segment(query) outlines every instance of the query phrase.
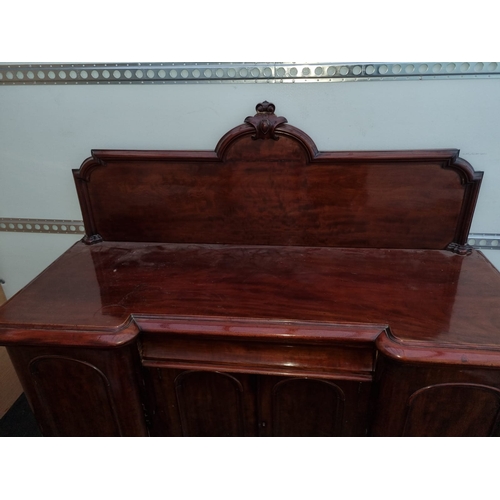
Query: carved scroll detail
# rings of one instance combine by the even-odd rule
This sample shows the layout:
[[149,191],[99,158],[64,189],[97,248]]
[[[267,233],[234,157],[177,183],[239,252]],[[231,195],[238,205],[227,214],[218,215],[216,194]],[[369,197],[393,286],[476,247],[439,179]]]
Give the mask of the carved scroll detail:
[[450,251],[453,253],[460,255],[469,255],[473,252],[473,247],[467,244],[463,244],[463,245],[453,242],[452,242],[447,246],[446,250]]
[[279,117],[274,114],[275,109],[275,105],[266,101],[257,104],[256,109],[257,113],[252,117],[250,116],[245,119],[245,123],[252,125],[255,129],[255,133],[251,138],[255,140],[260,139],[269,139],[278,140],[279,138],[276,134],[276,128],[283,124],[287,123],[287,119],[284,117]]
[[82,240],[85,244],[90,245],[96,244],[102,242],[103,240],[102,236],[96,233],[89,236],[87,235],[84,236]]

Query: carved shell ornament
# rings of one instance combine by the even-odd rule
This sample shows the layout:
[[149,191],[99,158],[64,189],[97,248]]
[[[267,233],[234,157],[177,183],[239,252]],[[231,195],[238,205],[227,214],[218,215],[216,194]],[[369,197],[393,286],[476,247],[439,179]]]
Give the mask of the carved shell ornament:
[[262,139],[269,139],[278,140],[279,138],[276,134],[276,128],[281,125],[287,123],[287,119],[284,117],[279,117],[274,114],[275,109],[275,105],[266,101],[257,104],[256,109],[257,113],[252,117],[250,116],[245,119],[244,122],[253,126],[255,130],[255,134],[251,136],[253,140]]

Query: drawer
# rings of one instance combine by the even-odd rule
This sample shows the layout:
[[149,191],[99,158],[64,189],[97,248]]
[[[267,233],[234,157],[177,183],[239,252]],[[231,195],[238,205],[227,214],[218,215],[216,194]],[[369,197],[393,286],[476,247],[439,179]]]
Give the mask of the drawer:
[[383,330],[381,326],[367,325],[342,325],[323,323],[292,322],[240,319],[192,319],[188,318],[145,320],[135,318],[141,330],[140,339],[142,362],[145,367],[232,371],[242,373],[294,375],[338,379],[371,380],[376,358],[375,340]]

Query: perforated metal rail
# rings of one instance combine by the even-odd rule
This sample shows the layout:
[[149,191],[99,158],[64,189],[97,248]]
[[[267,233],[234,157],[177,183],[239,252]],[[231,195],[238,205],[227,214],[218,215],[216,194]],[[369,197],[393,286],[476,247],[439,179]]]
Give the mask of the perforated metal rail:
[[0,218],[0,231],[7,232],[40,233],[67,234],[84,234],[85,230],[84,231],[83,221],[79,220],[41,219],[15,218]]
[[426,62],[362,63],[280,63],[276,62],[240,63],[147,63],[25,64],[0,64],[0,85],[45,85],[134,84],[264,83],[337,82],[384,80],[461,79],[459,78],[500,78],[500,62]]

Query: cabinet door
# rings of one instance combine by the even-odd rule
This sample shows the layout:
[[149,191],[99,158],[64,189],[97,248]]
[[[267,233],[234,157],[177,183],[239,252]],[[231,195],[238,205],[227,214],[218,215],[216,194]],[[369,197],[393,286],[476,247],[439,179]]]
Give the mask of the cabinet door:
[[150,370],[154,392],[154,402],[150,403],[151,435],[160,436],[255,436],[257,427],[256,418],[256,376],[252,375],[193,370],[164,369]]
[[367,431],[368,407],[371,383],[355,381],[315,379],[302,377],[283,377],[261,376],[259,380],[259,421],[260,435],[265,436],[365,436]]
[[456,437],[465,436],[473,437],[498,436],[500,429],[500,391],[496,388],[475,384],[453,383],[445,383],[425,387],[415,392],[408,398],[406,418],[403,434],[405,436],[423,437],[432,436]]
[[148,432],[142,405],[142,392],[143,380],[138,371],[139,363],[137,347],[132,342],[122,347],[107,349],[72,347],[9,346],[8,352],[23,384],[27,396],[43,436],[77,437],[130,436],[147,436]]
[[150,404],[151,435],[159,436],[364,436],[367,431],[368,406],[371,382],[314,379],[305,377],[288,377],[261,375],[253,375],[195,370],[162,369],[150,369],[153,391]]
[[483,437],[500,435],[500,373],[495,369],[451,364],[447,365],[413,365],[404,361],[396,361],[380,356],[377,371],[377,398],[375,407],[373,424],[370,435],[380,437],[394,436],[417,437]]

